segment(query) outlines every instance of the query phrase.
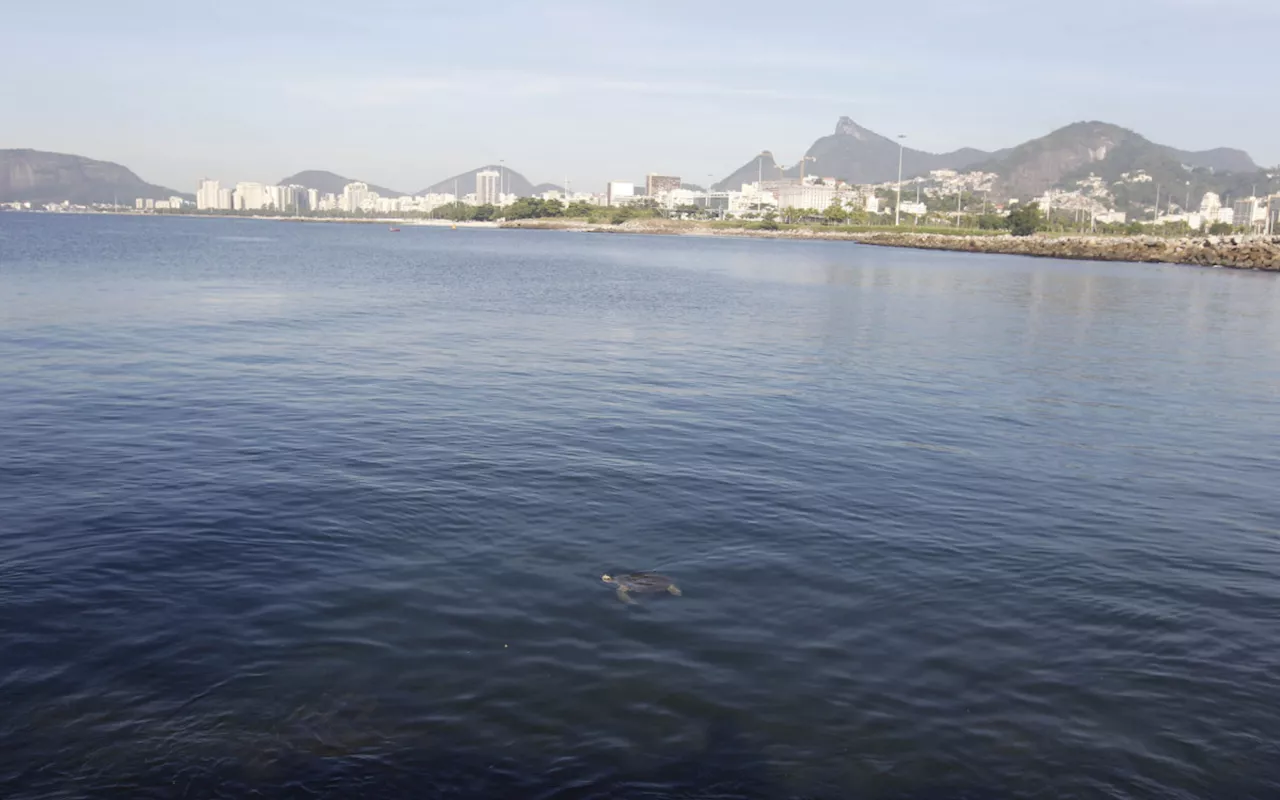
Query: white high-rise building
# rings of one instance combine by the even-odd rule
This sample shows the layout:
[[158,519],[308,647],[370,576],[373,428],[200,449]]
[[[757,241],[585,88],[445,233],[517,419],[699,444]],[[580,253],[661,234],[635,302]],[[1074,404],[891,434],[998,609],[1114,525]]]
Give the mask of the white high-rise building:
[[218,199],[215,208],[219,210],[232,210],[233,195],[232,190],[228,187],[219,188],[217,195]]
[[606,205],[611,206],[616,205],[623,201],[629,200],[635,196],[635,188],[634,183],[622,181],[611,181],[607,184],[606,193]]
[[1206,192],[1202,199],[1200,206],[1200,211],[1204,214],[1208,215],[1216,212],[1222,207],[1221,198],[1217,193],[1211,192]]
[[220,203],[220,192],[221,190],[219,181],[215,180],[204,179],[199,182],[196,199],[197,210],[212,210],[224,208]]
[[260,183],[252,182],[238,182],[233,194],[233,205],[236,210],[261,210],[271,205],[271,199],[269,188]]
[[353,182],[345,186],[339,203],[341,210],[351,213],[360,211],[368,199],[370,194],[367,184],[362,182]]
[[317,189],[311,188],[306,189],[307,201],[307,210],[314,211],[319,208],[320,200],[320,194]]
[[492,170],[483,170],[476,173],[476,187],[475,196],[477,205],[500,205],[500,173]]

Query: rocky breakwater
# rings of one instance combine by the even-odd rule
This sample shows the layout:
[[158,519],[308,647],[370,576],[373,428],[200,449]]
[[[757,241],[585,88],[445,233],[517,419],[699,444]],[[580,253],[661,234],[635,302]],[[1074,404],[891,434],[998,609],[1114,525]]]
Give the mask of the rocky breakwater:
[[902,247],[1087,260],[1183,264],[1261,270],[1280,270],[1280,237],[1200,237],[1172,238],[1141,236],[1129,237],[1081,236],[960,236],[887,232],[870,232],[853,235],[855,240],[865,244]]

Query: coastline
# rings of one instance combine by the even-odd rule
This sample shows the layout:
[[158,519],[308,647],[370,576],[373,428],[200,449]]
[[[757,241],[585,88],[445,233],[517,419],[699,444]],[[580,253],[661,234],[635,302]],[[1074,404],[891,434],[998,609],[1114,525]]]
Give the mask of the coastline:
[[502,224],[491,221],[453,221],[445,219],[429,219],[394,217],[360,218],[342,217],[220,214],[171,212],[151,213],[132,210],[62,210],[53,212],[32,209],[20,211],[6,211],[1,213],[55,215],[77,215],[92,216],[105,215],[144,218],[230,219],[282,222],[361,224],[390,225],[404,227],[436,227],[499,228]]
[[1009,234],[969,235],[887,230],[862,230],[810,228],[787,228],[772,231],[683,220],[631,220],[618,225],[590,222],[580,219],[548,218],[490,222],[438,220],[388,217],[374,218],[347,218],[292,216],[251,216],[211,214],[138,214],[130,211],[112,212],[67,211],[58,213],[113,214],[136,216],[235,219],[313,223],[369,224],[403,227],[451,227],[470,229],[547,230],[592,233],[840,241],[872,246],[1082,260],[1140,263],[1159,263],[1272,272],[1280,272],[1280,236],[1196,236],[1173,238],[1150,236],[1108,236],[1039,234],[1017,238]]
[[619,225],[593,224],[579,220],[541,219],[501,223],[501,228],[663,235],[718,236],[778,239],[846,241],[867,245],[905,248],[1068,259],[1144,263],[1160,263],[1266,271],[1280,271],[1280,236],[1199,236],[1176,238],[1144,236],[1037,235],[1022,238],[1009,235],[958,235],[889,231],[848,231],[805,228],[768,231],[755,229],[711,226],[704,223],[664,220],[633,220]]

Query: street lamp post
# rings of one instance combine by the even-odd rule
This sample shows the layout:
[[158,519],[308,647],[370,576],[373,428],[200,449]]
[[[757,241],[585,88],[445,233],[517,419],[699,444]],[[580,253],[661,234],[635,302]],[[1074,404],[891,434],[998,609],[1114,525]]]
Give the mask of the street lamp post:
[[763,163],[764,157],[768,151],[762,151],[758,156],[758,178],[756,194],[756,211],[758,214],[762,212],[762,204],[761,200],[763,192]]
[[902,179],[903,157],[904,152],[906,135],[899,134],[898,137],[900,144],[897,187],[896,193],[897,197],[895,205],[895,227],[900,224],[901,187]]

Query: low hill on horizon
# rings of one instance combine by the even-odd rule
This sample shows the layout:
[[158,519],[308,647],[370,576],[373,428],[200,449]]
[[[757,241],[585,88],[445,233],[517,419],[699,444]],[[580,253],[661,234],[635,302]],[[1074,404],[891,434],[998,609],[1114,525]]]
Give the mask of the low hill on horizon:
[[456,184],[458,196],[464,196],[476,191],[476,174],[481,171],[492,170],[502,174],[506,192],[528,197],[538,193],[537,188],[521,173],[511,168],[500,165],[488,164],[441,180],[421,190],[415,194],[454,193]]
[[[362,182],[357,179],[347,178],[332,172],[323,170],[306,170],[281,179],[277,185],[300,185],[310,189],[314,189],[323,194],[331,193],[337,195],[342,195],[345,185],[355,182]],[[369,186],[369,190],[383,197],[397,197],[406,195],[407,193],[365,182]]]
[[69,201],[76,204],[113,203],[132,205],[137,198],[164,200],[176,196],[191,200],[194,195],[146,182],[130,170],[116,163],[92,159],[77,155],[25,149],[0,149],[0,202],[22,202],[43,203]]

